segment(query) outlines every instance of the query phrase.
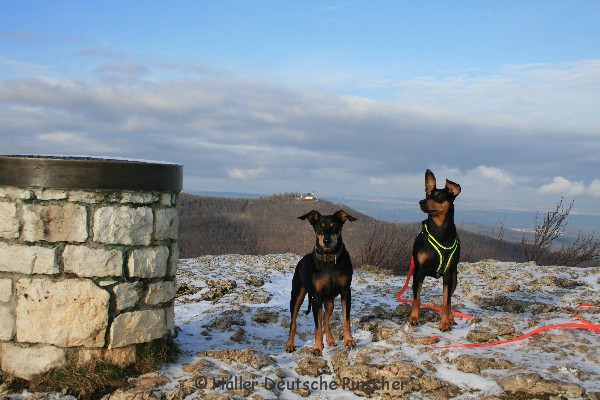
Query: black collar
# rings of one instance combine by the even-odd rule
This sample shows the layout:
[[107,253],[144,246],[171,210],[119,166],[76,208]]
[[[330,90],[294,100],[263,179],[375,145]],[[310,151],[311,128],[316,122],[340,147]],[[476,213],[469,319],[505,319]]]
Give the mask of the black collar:
[[334,253],[327,253],[322,251],[319,247],[315,245],[314,251],[313,253],[315,258],[321,262],[337,264],[337,260],[341,255],[344,249],[345,248],[343,242],[339,247],[338,251]]

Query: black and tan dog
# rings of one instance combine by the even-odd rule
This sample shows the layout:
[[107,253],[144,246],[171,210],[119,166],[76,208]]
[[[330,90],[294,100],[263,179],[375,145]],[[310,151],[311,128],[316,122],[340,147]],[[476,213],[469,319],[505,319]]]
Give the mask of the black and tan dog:
[[[323,342],[323,330],[325,333],[328,346],[336,346],[336,341],[331,332],[329,324],[334,305],[334,299],[340,294],[342,307],[342,325],[344,345],[349,348],[355,347],[355,342],[351,334],[350,324],[351,292],[351,284],[353,269],[350,256],[343,243],[341,233],[343,225],[347,221],[357,220],[341,209],[332,215],[324,216],[314,210],[298,218],[304,220],[308,219],[314,229],[316,236],[316,244],[313,251],[302,258],[297,264],[293,278],[290,303],[291,321],[289,336],[286,346],[286,351],[291,352],[295,351],[294,340],[297,325],[296,320],[301,306],[308,292],[309,299],[307,315],[312,307],[315,325],[315,342],[312,351],[312,355],[321,355],[324,347]],[[323,316],[323,304],[326,311]]]
[[423,281],[426,276],[438,278],[443,277],[443,304],[439,329],[444,332],[450,330],[455,321],[451,311],[451,297],[457,285],[457,266],[460,256],[460,243],[454,221],[454,201],[461,191],[460,185],[451,181],[447,180],[444,189],[436,189],[436,180],[434,174],[428,169],[425,173],[425,188],[426,198],[419,202],[421,210],[428,214],[428,218],[422,222],[422,229],[415,239],[412,253],[414,265],[413,286],[413,300],[409,323],[416,326],[419,322],[420,295]]

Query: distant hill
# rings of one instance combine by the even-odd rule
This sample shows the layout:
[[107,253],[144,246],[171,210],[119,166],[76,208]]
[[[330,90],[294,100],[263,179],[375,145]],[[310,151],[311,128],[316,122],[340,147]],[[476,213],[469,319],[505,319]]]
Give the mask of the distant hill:
[[[314,234],[311,226],[297,217],[314,209],[323,214],[331,214],[341,208],[359,220],[346,223],[343,230],[344,241],[355,263],[369,263],[398,272],[406,269],[409,265],[413,239],[420,229],[420,223],[408,224],[396,224],[377,220],[344,205],[321,200],[300,200],[296,194],[283,194],[260,198],[233,198],[193,195],[182,193],[179,198],[178,209],[180,220],[180,258],[189,258],[205,255],[236,254],[258,255],[284,253],[307,254],[314,245]],[[520,245],[512,243],[500,242],[492,238],[460,230],[462,248],[461,261],[474,261],[491,258],[503,261],[522,261]]]

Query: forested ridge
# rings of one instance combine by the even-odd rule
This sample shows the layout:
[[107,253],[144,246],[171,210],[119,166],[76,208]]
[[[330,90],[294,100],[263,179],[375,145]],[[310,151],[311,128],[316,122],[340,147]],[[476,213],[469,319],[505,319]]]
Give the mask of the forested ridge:
[[[180,258],[190,258],[202,255],[237,254],[255,255],[285,253],[306,254],[314,247],[314,235],[311,225],[296,218],[314,209],[323,214],[331,214],[341,208],[359,220],[346,223],[343,229],[344,241],[355,263],[374,263],[380,266],[398,271],[408,268],[413,239],[420,229],[420,223],[406,224],[397,224],[379,221],[344,205],[321,200],[302,200],[295,194],[283,194],[260,198],[231,198],[193,195],[182,193],[179,198],[178,207],[180,222]],[[522,261],[520,244],[501,242],[495,239],[465,231],[459,228],[462,250],[461,261],[472,261],[491,258],[501,260]]]

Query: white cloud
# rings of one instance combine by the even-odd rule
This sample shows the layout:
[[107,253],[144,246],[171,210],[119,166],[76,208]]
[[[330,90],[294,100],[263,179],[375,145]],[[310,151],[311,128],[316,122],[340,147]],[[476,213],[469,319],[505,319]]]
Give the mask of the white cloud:
[[[508,106],[509,89],[489,83],[480,88],[476,81],[430,82],[422,98],[411,88],[414,101],[384,101],[319,92],[312,87],[288,87],[270,82],[233,76],[180,79],[157,79],[152,68],[146,69],[135,64],[114,64],[106,68],[113,74],[145,75],[133,84],[120,81],[59,79],[55,78],[0,79],[0,147],[4,153],[45,153],[105,155],[169,161],[184,164],[186,190],[206,190],[202,183],[227,191],[239,191],[242,187],[263,193],[275,193],[287,190],[316,190],[329,193],[393,196],[422,196],[424,170],[431,168],[441,184],[447,178],[463,186],[461,198],[483,202],[509,201],[518,196],[533,204],[545,193],[578,194],[587,193],[600,197],[600,180],[586,187],[582,182],[591,182],[600,165],[597,155],[600,138],[589,131],[595,125],[584,122],[597,117],[582,108],[583,117],[580,125],[568,130],[552,127],[521,114],[515,119],[508,108],[505,114],[490,111],[499,102]],[[531,182],[550,182],[556,176],[578,176],[582,183],[559,178],[541,188],[532,196]],[[461,95],[470,106],[461,111],[453,102]],[[585,86],[594,70],[590,64],[580,85]],[[542,74],[530,68],[527,72],[509,72],[513,74]],[[431,95],[431,104],[423,99]]]
[[600,180],[598,179],[594,179],[591,183],[589,187],[589,192],[592,196],[596,197],[600,197]]
[[93,155],[104,154],[113,154],[113,156],[123,155],[123,149],[112,143],[108,143],[102,140],[95,140],[87,135],[80,133],[60,131],[38,134],[37,139],[44,149],[44,153],[67,154],[89,154]]
[[585,193],[585,187],[583,181],[573,182],[560,176],[554,178],[553,182],[546,184],[539,188],[538,192],[541,194],[555,194],[571,196],[576,196]]
[[50,133],[40,134],[38,137],[39,140],[56,143],[67,143],[80,142],[82,138],[77,134],[69,132],[54,132]]
[[405,103],[435,109],[449,110],[460,115],[493,119],[500,117],[510,121],[528,124],[547,124],[549,128],[553,126],[576,126],[583,127],[587,124],[591,133],[600,123],[600,116],[595,110],[600,102],[600,60],[591,59],[571,63],[549,64],[507,65],[487,75],[462,75],[443,78],[421,77],[397,82],[399,100]]
[[488,184],[490,183],[503,188],[510,186],[514,184],[513,178],[505,172],[500,169],[492,167],[488,167],[484,165],[478,166],[476,170],[484,179],[489,180]]
[[380,185],[385,185],[388,183],[386,179],[379,177],[370,177],[369,180],[370,184],[373,185],[379,186]]
[[261,167],[254,169],[244,169],[234,168],[227,171],[228,176],[232,179],[241,180],[245,181],[248,180],[252,180],[260,178],[266,173],[266,168]]

